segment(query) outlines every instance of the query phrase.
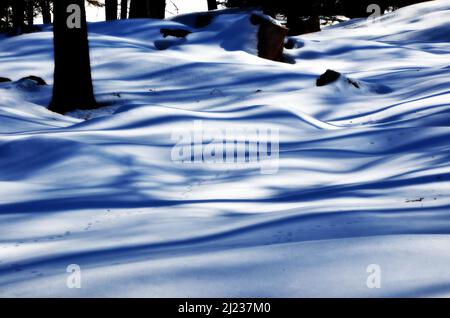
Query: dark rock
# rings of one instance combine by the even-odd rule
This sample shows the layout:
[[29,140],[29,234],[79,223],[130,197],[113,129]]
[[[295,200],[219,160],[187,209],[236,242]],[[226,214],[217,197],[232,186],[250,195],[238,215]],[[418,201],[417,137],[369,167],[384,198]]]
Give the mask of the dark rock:
[[32,76],[23,77],[25,78],[20,79],[20,81],[27,80],[31,80],[35,82],[39,86],[43,86],[47,85],[47,84],[44,79],[41,78],[36,76],[30,75]]
[[360,88],[360,84],[356,81],[351,79],[347,79],[348,83],[354,86],[354,87],[359,89]]
[[191,31],[182,29],[161,29],[160,32],[163,36],[165,38],[169,36],[180,38],[184,38],[188,35],[192,33]]
[[346,77],[340,73],[333,70],[328,70],[318,78],[316,84],[318,86],[324,86],[332,83],[336,81],[342,77],[343,84],[348,84],[348,87],[352,88],[361,89],[365,92],[369,92],[377,94],[387,94],[393,92],[391,88],[387,86],[382,84],[369,82],[361,81],[351,78]]
[[287,49],[294,49],[295,47],[296,41],[293,39],[288,39],[285,44],[284,47]]
[[282,26],[278,25],[274,23],[268,18],[256,14],[252,14],[250,19],[251,23],[255,25],[259,25],[258,38],[258,55],[259,57],[275,61],[283,61],[283,52],[284,48],[285,38],[289,30]]
[[334,82],[339,79],[341,75],[340,73],[333,70],[328,70],[317,79],[316,84],[318,87],[327,85]]
[[11,82],[12,80],[8,78],[0,77],[0,83]]
[[206,13],[208,14],[201,14],[196,18],[194,26],[196,28],[203,28],[210,25],[214,19],[213,15]]
[[298,49],[303,47],[304,45],[304,43],[298,40],[293,38],[289,38],[285,43],[284,48],[287,49],[291,50],[292,49]]

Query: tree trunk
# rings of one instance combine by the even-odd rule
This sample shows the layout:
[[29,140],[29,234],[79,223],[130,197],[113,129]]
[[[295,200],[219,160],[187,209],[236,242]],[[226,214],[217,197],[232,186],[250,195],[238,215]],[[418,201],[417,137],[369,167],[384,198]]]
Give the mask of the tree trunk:
[[166,0],[149,0],[148,2],[149,4],[150,18],[159,19],[163,19],[165,18]]
[[[92,109],[98,106],[95,100],[93,89],[91,74],[90,59],[88,38],[85,7],[84,0],[57,0],[54,4],[54,48],[55,64],[54,79],[53,96],[50,108],[51,110],[59,113],[63,113],[77,109]],[[78,18],[79,24],[73,23]]]
[[106,20],[110,21],[113,20],[117,20],[118,16],[118,0],[105,0],[105,6]]
[[130,18],[144,18],[165,19],[165,14],[166,0],[131,0],[130,9]]
[[19,35],[23,33],[24,22],[25,16],[24,11],[25,13],[25,0],[14,0],[13,2],[12,0],[13,22],[13,32],[15,35]]
[[128,17],[128,0],[121,0],[121,19],[127,19]]
[[32,0],[27,0],[26,6],[27,18],[27,25],[30,30],[30,31],[34,24],[34,1]]
[[208,0],[208,11],[217,10],[218,8],[217,4],[217,0]]
[[51,24],[52,22],[52,20],[50,6],[49,0],[40,0],[39,3],[41,10],[44,24]]
[[130,4],[130,8],[129,17],[131,19],[143,18],[147,18],[149,17],[148,6],[147,0],[131,0]]
[[251,24],[259,26],[258,37],[258,56],[262,58],[271,60],[276,61],[283,61],[283,52],[284,48],[285,38],[289,30],[283,26],[278,25],[270,20],[255,14],[251,15]]

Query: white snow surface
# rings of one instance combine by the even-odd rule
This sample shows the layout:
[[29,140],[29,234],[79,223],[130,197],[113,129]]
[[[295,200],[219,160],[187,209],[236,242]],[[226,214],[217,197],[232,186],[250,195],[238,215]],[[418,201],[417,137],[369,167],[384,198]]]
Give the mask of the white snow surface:
[[[373,21],[352,20],[317,33],[294,38],[296,48],[285,52],[290,63],[273,62],[256,57],[256,30],[245,13],[219,15],[210,27],[193,29],[173,21],[137,20],[89,24],[93,79],[97,100],[108,106],[98,111],[78,111],[64,116],[47,111],[53,79],[52,30],[0,39],[0,76],[12,78],[12,83],[0,83],[0,296],[30,297],[185,297],[441,297],[450,296],[450,41],[450,0],[440,0],[407,7]],[[173,130],[191,127],[196,120],[217,128],[241,126],[279,128],[280,144],[279,172],[265,176],[256,165],[198,164],[177,164],[171,160]],[[315,79],[329,68],[345,74],[333,84],[316,88]],[[68,288],[66,267],[72,263],[81,266],[81,288]],[[367,288],[368,265],[377,263],[381,270],[381,288]],[[193,31],[185,40],[161,37],[160,28],[183,28]],[[17,80],[30,74],[44,78],[50,86],[36,86],[33,82]],[[155,41],[167,41],[168,50],[156,50]],[[349,77],[362,85],[359,89],[347,83]]]

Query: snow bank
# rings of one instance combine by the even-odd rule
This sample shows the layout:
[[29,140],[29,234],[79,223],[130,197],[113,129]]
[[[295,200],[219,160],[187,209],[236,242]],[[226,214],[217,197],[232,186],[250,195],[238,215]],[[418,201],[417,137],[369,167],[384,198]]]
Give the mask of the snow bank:
[[[206,296],[350,296],[367,297],[390,296],[449,296],[450,260],[449,132],[449,69],[450,45],[448,40],[449,0],[440,0],[399,10],[373,23],[354,21],[317,33],[295,38],[295,49],[285,51],[296,64],[284,64],[261,59],[254,55],[255,29],[246,23],[248,16],[242,13],[218,16],[211,25],[200,30],[176,21],[130,20],[89,25],[93,76],[97,99],[110,106],[100,111],[78,112],[63,116],[48,111],[53,73],[51,31],[0,39],[0,76],[11,78],[14,82],[0,84],[0,296]],[[229,165],[175,164],[171,159],[173,130],[190,127],[196,121],[221,129],[240,127],[279,129],[279,172],[264,176],[256,165]],[[182,28],[192,31],[184,43],[158,51],[154,42],[163,39],[160,28]],[[82,289],[67,289],[67,265],[78,264],[82,271]],[[326,69],[334,69],[346,75],[333,85],[316,88],[315,81]],[[382,271],[381,289],[367,289],[367,266],[378,263]],[[22,86],[16,80],[31,74],[44,78],[49,87]],[[348,85],[347,77],[361,84],[360,89]],[[375,92],[379,87],[389,87],[391,91]]]

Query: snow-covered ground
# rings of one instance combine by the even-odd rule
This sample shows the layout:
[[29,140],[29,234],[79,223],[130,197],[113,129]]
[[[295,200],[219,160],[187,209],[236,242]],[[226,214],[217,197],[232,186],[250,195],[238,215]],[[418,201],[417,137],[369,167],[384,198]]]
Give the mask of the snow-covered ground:
[[[75,112],[66,117],[48,111],[53,73],[51,31],[0,39],[0,76],[12,78],[14,83],[0,83],[0,296],[93,296],[226,297],[266,296],[279,297],[350,296],[367,297],[392,296],[450,296],[450,0],[441,0],[405,8],[374,21],[350,21],[317,33],[294,38],[296,48],[286,51],[287,64],[256,58],[256,30],[245,13],[219,16],[208,28],[193,31],[185,41],[161,37],[160,28],[176,27],[190,28],[173,21],[122,21],[90,24],[91,56],[96,97],[108,106],[100,112]],[[195,121],[214,128],[245,127],[279,129],[279,171],[267,175],[255,164],[180,164],[172,160],[174,130],[193,127]],[[66,268],[72,264],[81,266],[82,288],[68,289]],[[331,85],[316,88],[316,78],[330,68],[346,75]],[[381,270],[381,288],[367,288],[368,265]],[[16,81],[28,75],[42,76],[50,86],[36,86],[33,81]],[[346,77],[358,81],[360,89],[348,83]],[[166,51],[155,47],[170,46]]]

